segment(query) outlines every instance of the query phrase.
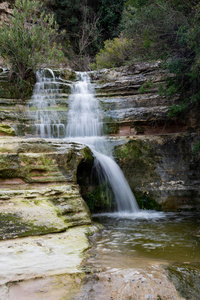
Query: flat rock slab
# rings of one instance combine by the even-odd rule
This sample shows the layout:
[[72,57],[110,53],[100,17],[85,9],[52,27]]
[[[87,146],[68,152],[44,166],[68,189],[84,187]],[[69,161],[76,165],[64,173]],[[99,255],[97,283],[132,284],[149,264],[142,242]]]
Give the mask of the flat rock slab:
[[7,295],[5,300],[15,300],[16,298],[22,300],[74,300],[106,300],[110,299],[117,300],[128,300],[132,299],[145,300],[157,300],[161,299],[166,300],[181,300],[186,299],[179,295],[174,286],[168,279],[164,270],[160,265],[149,265],[143,268],[115,269],[110,268],[101,272],[94,273],[88,276],[82,273],[56,275],[22,281],[9,285],[6,292],[3,293]]
[[[84,251],[90,247],[87,236],[87,233],[93,229],[93,227],[79,227],[70,229],[63,233],[51,234],[39,237],[30,237],[12,240],[2,241],[0,243],[0,300],[17,299],[43,299],[41,298],[23,298],[23,292],[16,297],[11,291],[13,289],[12,284],[16,285],[20,280],[20,284],[25,281],[24,286],[30,280],[35,280],[38,278],[42,278],[60,275],[63,274],[72,274],[81,273],[81,269],[80,266],[84,257]],[[42,289],[39,282],[34,286],[37,287],[37,291]],[[53,298],[57,300],[61,298]]]
[[41,278],[33,279],[16,283],[10,285],[9,289],[5,289],[4,293],[6,296],[5,300],[14,300],[18,299],[23,300],[61,300],[74,299],[76,293],[80,289],[84,279],[85,275],[83,274],[65,274],[63,275],[59,275]]
[[180,296],[176,290],[174,286],[169,280],[166,275],[163,269],[160,265],[152,265],[142,269],[108,269],[95,275],[83,286],[81,290],[76,296],[71,298],[75,300],[84,300],[88,299],[99,300],[106,300],[110,299],[117,300],[129,300],[131,299],[146,300],[150,299],[155,300],[160,300],[158,299],[167,300],[171,299],[174,300],[181,300],[185,299]]

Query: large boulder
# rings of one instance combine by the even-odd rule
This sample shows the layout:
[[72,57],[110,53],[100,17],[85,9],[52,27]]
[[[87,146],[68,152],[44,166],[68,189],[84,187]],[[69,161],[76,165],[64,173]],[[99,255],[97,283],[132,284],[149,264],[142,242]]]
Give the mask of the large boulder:
[[83,161],[94,161],[89,148],[78,144],[69,144],[62,141],[46,141],[39,139],[34,139],[6,138],[0,137],[0,182],[1,186],[0,199],[0,206],[1,224],[0,239],[11,238],[18,236],[22,236],[44,234],[51,232],[58,232],[63,231],[72,226],[91,224],[90,213],[85,203],[80,194],[77,182],[77,169],[79,164]]

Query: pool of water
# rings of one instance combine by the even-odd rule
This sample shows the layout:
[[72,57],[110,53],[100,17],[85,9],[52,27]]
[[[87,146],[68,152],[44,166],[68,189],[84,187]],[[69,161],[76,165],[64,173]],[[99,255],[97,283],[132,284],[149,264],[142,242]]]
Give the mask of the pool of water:
[[131,267],[135,265],[136,261],[141,263],[152,260],[170,262],[196,262],[200,261],[200,213],[169,213],[145,211],[142,211],[138,214],[120,214],[114,213],[93,215],[93,220],[104,225],[104,229],[93,237],[92,240],[96,255],[95,259],[100,259],[107,267],[109,264],[113,267],[118,267],[122,265],[125,267]]

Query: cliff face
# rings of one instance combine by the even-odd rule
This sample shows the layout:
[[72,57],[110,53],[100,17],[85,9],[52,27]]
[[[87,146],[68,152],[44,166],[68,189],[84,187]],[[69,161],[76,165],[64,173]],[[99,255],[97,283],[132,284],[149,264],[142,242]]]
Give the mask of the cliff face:
[[160,87],[165,85],[166,78],[174,75],[169,73],[161,68],[161,61],[136,64],[130,67],[125,67],[112,70],[102,70],[91,75],[96,88],[96,94],[101,104],[104,114],[104,120],[105,128],[109,134],[119,137],[124,144],[115,148],[114,156],[122,169],[130,185],[142,207],[152,208],[156,205],[151,203],[154,199],[159,204],[161,209],[168,211],[189,210],[200,209],[200,175],[199,171],[200,163],[200,156],[198,152],[194,152],[193,148],[199,140],[200,125],[199,120],[200,109],[197,105],[191,112],[187,114],[185,119],[176,118],[172,120],[167,116],[169,106],[177,103],[179,95],[170,100],[166,97],[160,95],[159,91]]
[[104,122],[106,123],[108,133],[115,134],[122,136],[138,134],[163,134],[180,132],[184,132],[190,127],[194,128],[199,127],[198,117],[196,109],[193,112],[187,119],[183,120],[177,118],[173,120],[167,116],[169,106],[176,104],[179,99],[179,95],[174,96],[173,100],[161,95],[160,91],[162,87],[165,87],[167,78],[173,76],[173,75],[162,69],[162,61],[155,61],[157,62],[145,63],[140,63],[127,67],[97,71],[92,73],[91,76],[96,87],[96,96],[98,97],[104,112]]
[[[178,101],[178,95],[170,100],[159,94],[159,87],[165,85],[167,76],[174,76],[161,68],[161,61],[147,63],[139,63],[129,67],[98,71],[90,73],[95,88],[96,96],[99,100],[102,111],[104,130],[111,139],[119,140],[121,145],[116,147],[114,153],[116,159],[125,174],[132,189],[142,206],[151,207],[151,200],[155,200],[164,210],[174,210],[199,209],[199,165],[200,161],[199,154],[193,152],[193,147],[199,139],[199,108],[194,109],[186,119],[178,119],[171,120],[167,115],[169,106]],[[0,111],[0,116],[2,123],[0,127],[0,136],[22,135],[31,136],[34,132],[34,116],[34,107],[29,113],[27,103],[21,103],[12,92],[12,87],[8,82],[7,71],[2,69],[0,81],[1,88]],[[73,72],[60,70],[57,75],[62,77],[65,81],[62,97],[57,99],[56,106],[52,109],[57,112],[65,123],[67,122],[68,98],[70,94],[70,80],[75,77]],[[90,183],[88,170],[84,176],[80,175],[82,186],[88,186]],[[20,180],[30,180],[30,173],[23,173],[20,166],[20,172],[16,173]],[[67,160],[66,165],[69,170],[68,174],[75,174],[78,165],[72,166]],[[54,179],[54,183],[67,176],[66,169],[63,174]],[[44,171],[42,178],[49,178]],[[10,164],[10,158],[6,158],[6,164]],[[46,150],[41,147],[41,153]],[[88,190],[84,187],[86,194]],[[61,160],[66,158],[62,156]]]
[[118,163],[122,169],[136,197],[142,206],[148,208],[153,208],[152,200],[156,200],[162,210],[169,211],[200,210],[200,155],[193,152],[193,147],[199,138],[199,134],[177,133],[176,134],[156,135],[147,135],[127,138],[125,144],[115,148],[115,156]]

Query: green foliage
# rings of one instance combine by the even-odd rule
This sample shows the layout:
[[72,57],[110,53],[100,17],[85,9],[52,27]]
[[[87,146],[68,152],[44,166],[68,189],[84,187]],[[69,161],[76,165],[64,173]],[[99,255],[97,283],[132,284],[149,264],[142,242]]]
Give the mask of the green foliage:
[[135,191],[134,193],[136,197],[137,201],[138,204],[141,209],[148,210],[154,210],[161,211],[161,205],[156,202],[149,194],[150,193],[146,191],[140,192]]
[[173,117],[182,113],[186,110],[187,106],[186,104],[180,103],[181,104],[171,106],[169,109],[168,115],[169,117]]
[[193,153],[200,152],[200,142],[199,140],[193,148]]
[[94,190],[88,193],[84,196],[84,200],[85,200],[89,208],[92,213],[96,212],[105,211],[112,211],[114,208],[114,203],[112,191],[110,190],[105,182],[101,183],[97,186],[92,188]]
[[139,93],[142,93],[140,94],[146,93],[150,91],[150,87],[151,89],[154,85],[151,80],[146,81],[148,82],[143,83],[141,87],[139,89]]
[[169,0],[127,0],[125,4],[121,25],[123,35],[129,39],[132,39],[134,48],[133,52],[138,59],[162,59],[167,61],[165,67],[176,76],[170,77],[165,88],[160,88],[160,92],[164,95],[170,98],[176,94],[180,95],[181,103],[170,108],[169,113],[171,117],[180,114],[194,106],[199,104],[200,100],[200,38],[200,6],[199,1],[195,0],[191,1]]
[[120,37],[121,38],[116,38],[112,40],[106,40],[104,43],[104,49],[101,49],[99,53],[97,54],[96,58],[96,62],[97,68],[105,68],[118,67],[124,64],[130,59],[132,52],[132,41],[126,38]]
[[56,19],[59,25],[60,30],[65,30],[65,36],[61,40],[64,52],[70,61],[72,68],[77,69],[87,69],[87,65],[91,62],[90,56],[94,55],[94,53],[98,47],[100,32],[98,25],[99,17],[98,11],[96,9],[97,4],[90,0],[84,0],[80,2],[79,0],[61,0],[63,1],[54,0],[56,1],[46,0],[46,4],[54,13]]
[[135,44],[137,45],[136,49],[139,57],[156,59],[157,58],[165,57],[172,51],[176,52],[180,50],[180,46],[177,42],[177,31],[180,26],[187,26],[187,19],[185,15],[180,11],[173,9],[173,7],[170,0],[167,1],[161,0],[154,1],[148,0],[144,1],[129,1],[126,3],[121,24],[123,32],[126,37],[131,38],[138,42]]
[[123,11],[124,4],[125,0],[98,0],[97,10],[99,13],[100,18],[99,19],[98,25],[101,30],[102,41],[103,40],[112,39],[118,36],[120,32],[119,29],[119,25]]
[[[73,68],[83,69],[87,67],[87,64],[91,62],[91,59],[102,46],[104,41],[107,39],[116,37],[119,33],[118,27],[123,10],[123,6],[124,0],[81,0],[83,1],[75,0],[45,0],[46,6],[53,11],[60,28],[65,30],[66,34],[63,41],[61,40],[65,53],[72,63]],[[71,44],[70,48],[67,44]]]
[[32,1],[28,0],[16,0],[13,15],[10,20],[10,24],[8,25],[4,23],[2,27],[0,27],[0,54],[8,63],[11,67],[11,76],[10,78],[16,85],[18,91],[23,97],[23,91],[33,83],[32,79],[34,76],[34,72],[40,64],[62,58],[62,53],[57,47],[55,42],[57,35],[57,31],[58,27],[52,15],[46,13],[42,9],[42,4],[37,0]]

